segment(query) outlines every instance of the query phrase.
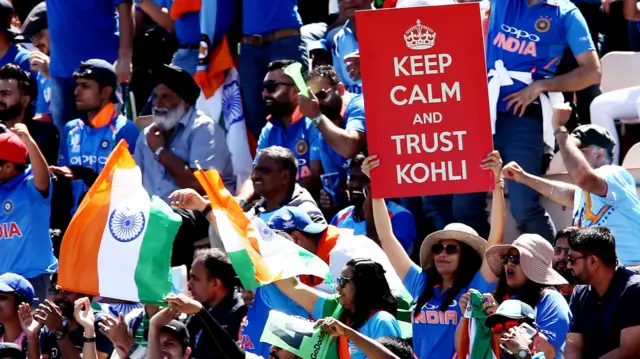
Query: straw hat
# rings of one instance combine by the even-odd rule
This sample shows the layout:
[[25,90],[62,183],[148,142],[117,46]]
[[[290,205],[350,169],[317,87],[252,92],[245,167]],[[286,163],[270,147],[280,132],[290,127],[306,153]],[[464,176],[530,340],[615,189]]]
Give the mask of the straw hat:
[[420,262],[423,269],[429,269],[433,263],[433,259],[431,251],[432,246],[442,240],[448,239],[457,241],[468,245],[474,249],[482,257],[484,254],[487,241],[480,237],[474,229],[462,223],[450,223],[443,230],[437,231],[432,233],[426,237],[421,246],[420,253]]
[[491,269],[496,276],[500,277],[503,269],[502,256],[507,254],[512,249],[517,249],[520,255],[520,263],[526,277],[533,282],[546,285],[560,285],[569,283],[561,275],[552,268],[552,263],[554,252],[553,248],[550,243],[540,236],[536,234],[523,234],[515,240],[512,245],[499,245],[493,246],[486,251],[485,258]]

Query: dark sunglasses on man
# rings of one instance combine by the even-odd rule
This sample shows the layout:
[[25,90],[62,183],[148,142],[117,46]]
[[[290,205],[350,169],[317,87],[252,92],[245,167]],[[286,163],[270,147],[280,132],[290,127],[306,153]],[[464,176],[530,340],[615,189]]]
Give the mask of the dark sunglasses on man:
[[293,86],[296,86],[292,83],[286,83],[280,82],[273,80],[267,80],[263,82],[263,89],[270,94],[276,92],[279,85],[290,87]]

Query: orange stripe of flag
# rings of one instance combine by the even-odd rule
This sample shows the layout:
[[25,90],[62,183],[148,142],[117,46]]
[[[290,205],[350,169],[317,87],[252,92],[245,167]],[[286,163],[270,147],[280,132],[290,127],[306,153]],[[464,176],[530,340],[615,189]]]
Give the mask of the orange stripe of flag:
[[228,190],[224,186],[224,184],[218,172],[214,170],[203,171],[199,170],[194,173],[196,178],[205,190],[213,208],[225,211],[233,227],[241,237],[245,248],[252,262],[255,269],[255,280],[260,283],[270,283],[281,279],[281,273],[275,275],[269,270],[260,253],[257,239],[260,234],[256,232],[252,222],[246,216],[239,205]]
[[58,283],[63,289],[86,294],[99,295],[98,270],[97,260],[104,229],[106,228],[109,214],[111,195],[111,186],[115,169],[131,169],[136,167],[135,163],[129,152],[127,143],[122,139],[108,158],[107,163],[95,182],[87,193],[77,210],[65,234],[61,245]]

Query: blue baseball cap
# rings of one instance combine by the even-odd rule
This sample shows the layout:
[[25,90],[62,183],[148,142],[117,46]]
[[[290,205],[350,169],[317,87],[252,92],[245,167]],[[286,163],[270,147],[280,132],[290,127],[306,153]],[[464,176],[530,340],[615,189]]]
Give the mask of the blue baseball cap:
[[307,213],[297,207],[289,206],[285,206],[276,211],[269,220],[268,226],[276,230],[280,230],[286,232],[296,230],[311,234],[318,234],[327,229],[327,225],[313,222]]
[[117,74],[114,66],[110,63],[101,59],[90,59],[81,63],[74,73],[74,78],[83,78],[93,80],[103,87],[113,87],[113,92],[111,102],[118,104],[119,103],[123,103],[122,99],[118,92],[119,89],[117,81]]
[[35,295],[34,289],[30,282],[20,275],[13,273],[5,273],[0,276],[0,292],[7,293],[15,293],[24,296],[26,300],[29,304],[33,304],[33,302]]

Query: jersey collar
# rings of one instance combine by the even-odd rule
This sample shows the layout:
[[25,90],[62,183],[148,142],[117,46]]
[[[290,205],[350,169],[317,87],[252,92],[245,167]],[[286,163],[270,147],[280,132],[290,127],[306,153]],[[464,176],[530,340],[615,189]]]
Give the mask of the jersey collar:
[[24,181],[24,179],[32,173],[30,165],[23,173],[19,174],[15,177],[8,181],[2,184],[0,184],[0,188],[2,188],[6,190],[11,190]]

